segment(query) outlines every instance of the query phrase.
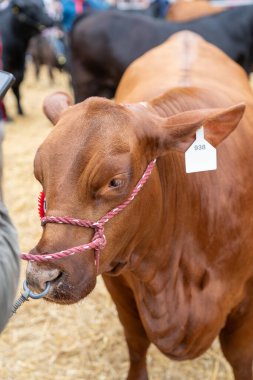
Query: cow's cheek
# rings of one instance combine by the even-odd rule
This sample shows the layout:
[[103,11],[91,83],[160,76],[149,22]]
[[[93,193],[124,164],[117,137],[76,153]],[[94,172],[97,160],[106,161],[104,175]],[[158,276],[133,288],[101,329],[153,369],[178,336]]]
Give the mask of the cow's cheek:
[[70,304],[78,302],[89,294],[94,288],[96,284],[96,268],[94,262],[94,253],[87,253],[87,251],[83,253],[61,259],[54,260],[47,263],[43,263],[29,262],[27,269],[27,279],[29,287],[37,292],[41,292],[46,286],[47,281],[51,284],[49,292],[45,298],[46,300],[61,304]]

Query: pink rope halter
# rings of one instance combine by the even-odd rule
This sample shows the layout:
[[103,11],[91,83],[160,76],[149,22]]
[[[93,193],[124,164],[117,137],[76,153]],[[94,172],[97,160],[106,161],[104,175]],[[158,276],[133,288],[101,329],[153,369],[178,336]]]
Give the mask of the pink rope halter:
[[79,219],[66,216],[64,217],[44,216],[41,220],[41,225],[43,226],[49,223],[67,224],[72,225],[90,228],[93,228],[95,231],[94,235],[90,243],[88,243],[50,254],[43,254],[37,255],[26,253],[21,253],[21,259],[29,261],[44,262],[48,261],[52,259],[58,259],[73,255],[77,253],[80,253],[88,249],[95,249],[95,262],[98,271],[99,265],[100,251],[105,247],[106,243],[106,239],[104,233],[104,225],[111,219],[123,210],[136,196],[146,182],[150,175],[156,163],[156,159],[153,159],[147,167],[142,177],[134,188],[130,196],[120,205],[113,209],[107,213],[97,221],[95,222],[88,220]]

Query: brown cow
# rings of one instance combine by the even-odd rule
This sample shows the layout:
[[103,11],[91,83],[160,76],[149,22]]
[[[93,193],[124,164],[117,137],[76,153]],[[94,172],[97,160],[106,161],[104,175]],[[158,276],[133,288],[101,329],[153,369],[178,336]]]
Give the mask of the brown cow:
[[165,18],[171,21],[183,22],[193,20],[202,17],[210,15],[224,11],[226,8],[219,6],[214,6],[209,4],[207,0],[198,0],[194,1],[178,1],[172,4],[169,8],[168,14]]
[[[28,284],[34,289],[41,290],[47,281],[51,281],[51,288],[46,300],[62,304],[77,303],[95,288],[97,274],[102,274],[106,285],[116,305],[120,320],[123,324],[130,357],[128,380],[143,380],[148,378],[146,367],[146,352],[151,342],[170,358],[179,360],[195,358],[206,350],[219,334],[223,351],[233,368],[236,380],[252,380],[253,336],[253,132],[253,96],[246,76],[241,68],[223,53],[197,35],[186,31],[175,35],[165,43],[147,53],[129,67],[117,91],[116,102],[102,98],[90,98],[69,108],[70,99],[62,93],[48,98],[45,103],[45,112],[56,126],[40,147],[35,157],[35,176],[41,183],[47,199],[46,218],[42,219],[44,227],[40,241],[31,252],[33,258],[44,262],[30,262],[27,269]],[[185,174],[184,153],[195,141],[195,132],[203,125],[205,137],[214,147],[218,145],[218,171]],[[79,226],[90,221],[101,221],[92,225],[100,231],[104,214],[106,243],[101,253],[100,265],[96,272],[93,249],[56,260],[54,253],[61,255],[68,249],[92,241],[92,229]],[[156,157],[157,162],[139,193],[131,200],[137,184],[148,166]],[[71,225],[66,224],[70,218],[62,219],[65,215],[73,217]],[[120,206],[127,199],[129,203],[123,211]],[[53,216],[63,224],[49,223],[55,220]],[[110,219],[114,212],[120,212]]]

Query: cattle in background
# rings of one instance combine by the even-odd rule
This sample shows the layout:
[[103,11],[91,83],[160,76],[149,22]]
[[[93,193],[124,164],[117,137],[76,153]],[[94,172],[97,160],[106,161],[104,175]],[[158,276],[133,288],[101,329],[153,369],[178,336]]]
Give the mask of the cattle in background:
[[0,12],[0,34],[2,35],[3,49],[3,69],[12,73],[15,77],[16,81],[12,88],[17,101],[17,109],[19,114],[24,114],[20,102],[20,93],[19,88],[24,76],[25,66],[25,56],[29,41],[30,41],[31,37],[41,32],[45,27],[49,27],[53,25],[53,21],[46,13],[41,0],[12,0],[7,8]]
[[27,55],[32,61],[34,65],[35,69],[36,78],[39,79],[40,71],[41,66],[45,65],[46,66],[51,83],[53,83],[54,79],[53,70],[56,69],[61,72],[66,69],[66,60],[65,53],[60,52],[56,51],[55,46],[50,41],[47,37],[41,34],[41,35],[36,36],[31,39],[27,51]]
[[220,48],[243,67],[249,74],[253,60],[253,34],[252,30],[253,20],[253,6],[244,6],[222,12],[218,14],[202,18],[191,22],[177,23],[165,21],[139,15],[127,14],[123,12],[108,11],[99,13],[78,19],[74,25],[70,36],[71,66],[72,80],[76,102],[82,101],[90,96],[104,96],[110,98],[114,96],[119,81],[125,70],[132,61],[153,47],[160,44],[175,32],[186,29],[191,30],[201,35],[207,40]]
[[175,21],[180,22],[188,21],[209,15],[222,12],[225,8],[218,6],[214,6],[206,0],[187,1],[177,1],[170,5],[166,18],[171,21]]
[[[233,367],[236,380],[252,380],[253,338],[252,320],[253,316],[253,135],[252,127],[253,113],[253,93],[244,70],[218,49],[194,33],[185,31],[174,35],[165,43],[142,56],[127,69],[118,88],[115,100],[93,97],[71,107],[69,97],[60,92],[46,99],[44,107],[46,113],[56,126],[39,148],[34,161],[35,176],[40,181],[46,197],[46,216],[42,219],[43,233],[39,242],[26,258],[31,260],[27,268],[28,283],[34,289],[40,291],[51,281],[51,287],[46,299],[61,304],[70,304],[80,301],[95,288],[97,274],[102,274],[106,285],[117,307],[120,320],[123,325],[130,356],[129,380],[147,380],[146,353],[151,342],[170,358],[178,360],[192,359],[202,354],[219,334],[224,355]],[[218,149],[218,170],[186,174],[183,154],[195,141],[196,132],[203,125],[205,139]],[[207,142],[201,142],[201,149],[207,149]]]

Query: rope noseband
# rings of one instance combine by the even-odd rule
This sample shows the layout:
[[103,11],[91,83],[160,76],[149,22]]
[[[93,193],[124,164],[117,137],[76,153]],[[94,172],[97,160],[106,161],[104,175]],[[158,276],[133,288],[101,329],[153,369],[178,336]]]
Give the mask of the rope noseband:
[[106,243],[106,239],[104,233],[104,225],[111,219],[123,210],[136,196],[146,182],[150,175],[156,163],[156,159],[153,159],[147,167],[142,177],[137,184],[130,195],[125,202],[113,209],[107,213],[97,221],[95,222],[89,220],[74,218],[66,216],[64,217],[46,216],[42,217],[41,221],[41,225],[44,226],[48,223],[66,224],[90,228],[93,228],[95,232],[91,241],[91,242],[64,250],[50,254],[45,253],[43,254],[37,254],[21,253],[21,258],[24,260],[40,262],[46,262],[53,259],[58,259],[73,255],[77,253],[80,253],[88,249],[95,249],[95,260],[97,269],[98,271],[99,265],[100,251],[105,247]]

